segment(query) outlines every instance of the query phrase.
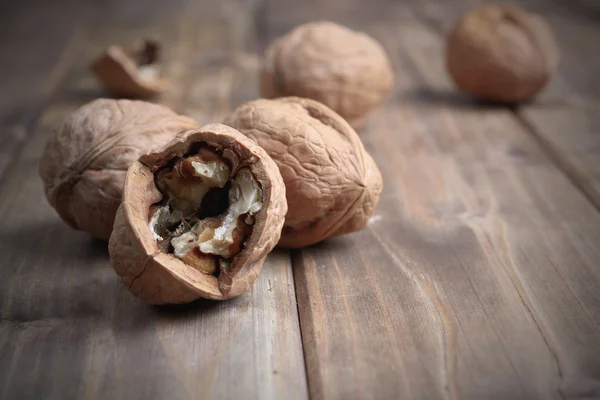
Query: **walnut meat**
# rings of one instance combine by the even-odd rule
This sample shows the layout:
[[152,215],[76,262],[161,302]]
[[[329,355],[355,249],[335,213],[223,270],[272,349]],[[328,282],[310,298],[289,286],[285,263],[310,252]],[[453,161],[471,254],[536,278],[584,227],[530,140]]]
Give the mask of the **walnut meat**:
[[164,147],[144,155],[129,168],[124,188],[123,202],[118,211],[109,246],[111,264],[124,283],[133,294],[152,304],[191,302],[199,298],[225,299],[239,295],[251,287],[260,271],[267,255],[279,241],[286,211],[285,187],[277,166],[261,147],[232,128],[219,124],[211,124],[178,136]]
[[168,81],[162,74],[159,62],[159,43],[152,40],[138,41],[125,47],[115,45],[111,46],[92,64],[91,69],[107,92],[114,96],[119,96],[137,98],[149,97],[166,91],[169,87]]
[[47,142],[40,164],[39,172],[44,184],[45,193],[49,202],[67,224],[76,229],[84,230],[93,236],[103,240],[109,240],[117,209],[121,201],[122,189],[127,168],[144,153],[157,146],[164,145],[180,132],[196,128],[200,125],[191,119],[177,114],[166,107],[140,101],[99,99],[85,105],[72,113]]
[[364,33],[356,32],[331,22],[314,22],[297,27],[271,45],[267,51],[261,76],[260,93],[267,98],[294,96],[309,98],[319,101],[331,108],[343,117],[355,128],[361,125],[367,113],[382,102],[392,89],[394,82],[394,74],[385,51],[379,43]]
[[559,54],[557,44],[548,26],[541,16],[530,14],[513,5],[489,5],[469,12],[461,18],[451,32],[447,40],[446,57],[447,70],[459,88],[469,94],[481,100],[512,103],[525,101],[541,91],[550,79],[558,64]]
[[278,165],[286,186],[288,212],[279,245],[283,247],[300,247],[312,244],[330,237],[359,230],[365,227],[374,210],[382,189],[382,178],[376,164],[364,148],[358,136],[346,121],[329,108],[314,100],[290,97],[274,100],[261,99],[249,102],[239,107],[225,120],[225,124],[233,127],[254,140],[269,153]]

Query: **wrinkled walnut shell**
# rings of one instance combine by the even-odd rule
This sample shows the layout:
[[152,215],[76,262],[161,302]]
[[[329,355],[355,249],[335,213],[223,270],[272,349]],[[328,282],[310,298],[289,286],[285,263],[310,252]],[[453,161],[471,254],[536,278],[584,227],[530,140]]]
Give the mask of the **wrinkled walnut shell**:
[[489,5],[469,12],[460,19],[453,29],[447,40],[446,57],[447,70],[458,87],[465,92],[481,100],[512,103],[525,101],[539,92],[545,87],[557,67],[559,56],[558,46],[548,25],[542,17],[530,14],[513,5]]
[[65,222],[73,228],[85,231],[98,239],[109,240],[117,209],[121,201],[122,189],[128,167],[143,154],[153,148],[169,142],[177,133],[199,127],[194,120],[177,114],[166,107],[141,101],[98,99],[83,106],[71,114],[48,141],[40,163],[39,172],[44,184],[45,193],[48,200]]
[[314,22],[297,27],[271,45],[267,51],[261,75],[260,88],[262,96],[269,98],[292,96],[309,98],[319,101],[334,110],[349,122],[355,128],[361,125],[370,110],[382,103],[394,85],[394,73],[384,49],[376,40],[363,33],[356,32],[331,22]]
[[159,44],[155,41],[147,40],[142,42],[137,42],[127,47],[113,45],[108,48],[103,55],[92,64],[91,68],[106,91],[112,95],[119,97],[146,98],[166,91],[169,87],[168,81],[160,72],[158,61]]
[[[211,124],[196,130],[183,133],[161,149],[143,156],[129,168],[124,189],[123,202],[118,211],[113,233],[109,242],[109,251],[111,264],[124,283],[133,294],[152,304],[175,303],[186,303],[201,298],[222,300],[239,295],[251,287],[261,270],[266,256],[278,242],[287,208],[283,181],[276,165],[264,150],[232,128],[219,124]],[[160,251],[149,227],[151,206],[163,198],[156,186],[154,173],[173,159],[187,153],[195,143],[205,143],[218,149],[233,151],[241,163],[248,162],[252,172],[261,186],[263,195],[263,206],[255,216],[252,232],[245,242],[242,251],[233,260],[227,269],[221,269],[218,277],[202,273],[171,254]]]
[[365,227],[374,210],[382,189],[382,177],[374,161],[364,148],[357,134],[344,119],[324,105],[314,100],[290,97],[274,100],[261,99],[249,102],[239,107],[225,120],[225,124],[233,127],[254,140],[267,151],[279,167],[286,186],[288,212],[279,245],[283,247],[301,247],[316,243],[327,238],[359,230]]

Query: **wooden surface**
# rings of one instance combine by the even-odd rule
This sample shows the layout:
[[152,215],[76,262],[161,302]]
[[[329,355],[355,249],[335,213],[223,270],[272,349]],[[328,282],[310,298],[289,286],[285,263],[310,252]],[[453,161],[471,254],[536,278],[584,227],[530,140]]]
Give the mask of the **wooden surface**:
[[[210,3],[171,3],[167,10],[162,2],[115,2],[96,12],[96,23],[90,28],[84,46],[32,129],[21,152],[10,159],[0,188],[0,264],[2,268],[0,342],[0,398],[66,398],[179,399],[219,398],[280,399],[285,391],[286,398],[301,399],[308,397],[290,258],[286,252],[276,251],[270,256],[252,292],[228,302],[201,302],[181,307],[150,307],[129,294],[109,266],[106,245],[67,228],[46,203],[37,172],[37,162],[51,129],[69,113],[83,103],[103,94],[87,71],[90,59],[110,43],[125,41],[147,34],[157,34],[166,41],[167,72],[175,78],[173,90],[159,100],[183,112],[195,114],[209,102],[206,113],[223,114],[229,106],[231,94],[228,88],[208,81],[222,70],[234,68],[223,64],[221,55],[243,50],[240,44],[227,41],[228,35],[218,35],[224,25],[232,34],[243,35],[231,22],[227,10]],[[140,15],[136,10],[143,6],[151,8]],[[214,55],[219,55],[218,64],[213,61]]]
[[[0,131],[0,357],[0,399],[49,398],[195,399],[210,398],[291,399],[600,399],[600,88],[596,77],[599,66],[600,7],[592,0],[526,0],[522,4],[547,16],[563,49],[563,60],[553,83],[536,101],[517,109],[481,105],[457,93],[443,70],[443,35],[462,12],[487,0],[388,1],[344,0],[294,2],[290,0],[160,1],[44,2],[33,0],[0,5],[0,51],[11,54],[0,66]],[[149,307],[129,295],[108,264],[106,246],[64,226],[44,199],[36,165],[51,129],[73,109],[103,94],[87,70],[90,60],[110,43],[124,43],[144,35],[159,36],[165,43],[165,68],[173,83],[172,90],[156,100],[205,123],[219,121],[232,108],[257,96],[257,74],[263,47],[298,23],[327,18],[367,32],[383,42],[397,73],[397,84],[387,103],[373,113],[359,133],[384,174],[384,192],[368,229],[301,250],[273,252],[252,291],[234,300],[173,307]]]

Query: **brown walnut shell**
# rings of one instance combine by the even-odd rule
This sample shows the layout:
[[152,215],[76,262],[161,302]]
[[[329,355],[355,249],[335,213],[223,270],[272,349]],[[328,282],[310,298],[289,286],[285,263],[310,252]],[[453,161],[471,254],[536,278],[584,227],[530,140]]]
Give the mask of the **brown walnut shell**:
[[314,99],[330,107],[344,118],[355,128],[361,125],[370,110],[382,103],[394,85],[394,73],[384,49],[376,40],[363,33],[356,32],[331,22],[314,22],[297,27],[271,45],[267,51],[261,75],[260,87],[262,96],[269,98],[296,96]]
[[140,101],[103,99],[98,99],[83,106],[71,114],[47,142],[45,150],[40,162],[39,172],[44,184],[46,198],[66,223],[73,228],[85,231],[98,239],[109,240],[117,209],[121,201],[122,190],[127,168],[143,154],[153,148],[169,142],[177,133],[199,127],[194,120],[177,114],[167,107]]
[[166,78],[161,73],[158,61],[159,44],[151,40],[144,40],[125,47],[115,45],[111,46],[92,64],[91,68],[106,91],[114,96],[120,97],[143,98],[150,97],[168,90],[169,84]]
[[255,141],[269,153],[279,167],[286,186],[288,211],[279,246],[292,248],[310,245],[331,237],[359,230],[365,227],[374,210],[382,189],[382,177],[374,161],[364,148],[360,138],[347,122],[328,107],[314,100],[291,97],[273,100],[259,99],[240,106],[223,122],[235,128]]
[[513,5],[488,5],[469,12],[460,19],[451,32],[447,40],[446,57],[447,70],[458,87],[465,92],[481,100],[512,103],[525,101],[542,90],[549,81],[557,66],[559,57],[558,46],[548,25],[542,17],[530,14]]
[[[111,264],[124,283],[134,295],[152,304],[185,303],[201,298],[222,300],[242,294],[252,286],[261,270],[266,257],[279,240],[287,207],[285,196],[285,187],[277,166],[261,147],[232,128],[219,124],[210,124],[199,129],[183,133],[161,149],[144,155],[131,166],[127,174],[122,203],[117,214],[113,233],[109,242],[109,251]],[[221,268],[218,277],[204,273],[171,254],[161,251],[149,227],[151,207],[163,198],[156,186],[154,173],[175,158],[185,155],[196,143],[205,143],[215,148],[233,152],[239,159],[241,164],[247,164],[261,187],[263,206],[254,217],[252,232],[244,243],[242,251],[234,258],[227,269]]]

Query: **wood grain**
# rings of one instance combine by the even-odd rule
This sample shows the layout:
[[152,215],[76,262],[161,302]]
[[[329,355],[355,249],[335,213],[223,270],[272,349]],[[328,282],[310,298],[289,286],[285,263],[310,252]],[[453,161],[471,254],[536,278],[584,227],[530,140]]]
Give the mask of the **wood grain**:
[[270,255],[260,277],[251,292],[228,302],[202,301],[179,307],[151,307],[130,295],[117,278],[108,262],[106,244],[92,240],[85,233],[69,230],[45,201],[37,172],[37,163],[51,129],[76,107],[103,94],[87,70],[88,61],[110,43],[122,43],[150,33],[157,34],[166,42],[166,70],[173,81],[173,90],[157,100],[183,111],[198,111],[208,104],[195,101],[219,93],[223,100],[206,113],[206,118],[216,118],[230,108],[231,88],[218,83],[213,86],[200,82],[213,73],[213,67],[202,62],[206,54],[224,50],[231,54],[240,50],[222,41],[214,31],[231,32],[236,30],[227,16],[250,10],[246,2],[168,2],[115,2],[109,4],[85,43],[85,49],[47,106],[27,143],[11,164],[10,172],[0,184],[0,269],[2,278],[0,285],[0,398],[47,398],[200,399],[204,398],[303,399],[308,397],[291,265],[288,252],[277,251]]
[[597,211],[550,159],[510,110],[480,106],[453,93],[440,61],[443,45],[439,33],[420,23],[405,4],[389,10],[390,20],[360,27],[382,40],[393,58],[398,80],[393,98],[370,118],[361,134],[367,148],[372,152],[384,175],[384,190],[377,214],[367,230],[297,252],[293,259],[310,392],[313,398],[347,398],[542,399],[593,398],[600,396],[600,334],[600,299],[596,289],[600,283],[600,254],[595,244],[600,238],[600,217]]

